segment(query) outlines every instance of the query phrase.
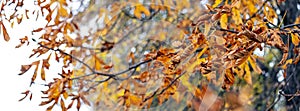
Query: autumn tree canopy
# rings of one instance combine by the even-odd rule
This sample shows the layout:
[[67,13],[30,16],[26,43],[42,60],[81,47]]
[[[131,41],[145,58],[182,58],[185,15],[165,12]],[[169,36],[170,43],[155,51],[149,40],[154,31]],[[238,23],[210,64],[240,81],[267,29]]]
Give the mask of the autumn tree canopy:
[[[75,106],[79,110],[84,105],[88,105],[97,110],[140,110],[144,109],[157,110],[219,110],[274,110],[278,109],[291,110],[299,110],[300,103],[299,64],[300,56],[299,39],[300,25],[299,10],[299,1],[293,0],[179,0],[82,0],[34,0],[34,8],[23,8],[29,0],[1,0],[0,5],[0,20],[2,39],[8,42],[12,37],[7,33],[7,29],[19,24],[25,19],[32,19],[36,21],[33,25],[42,22],[47,22],[44,26],[30,30],[31,34],[20,38],[20,44],[16,48],[36,45],[28,59],[33,60],[30,64],[21,65],[19,76],[32,75],[30,85],[43,85],[47,90],[41,89],[41,93],[28,90],[21,93],[25,96],[19,100],[30,99],[37,93],[43,94],[40,106],[45,106],[45,109],[50,111],[55,106],[65,111]],[[49,67],[55,67],[62,70],[56,73],[49,73]],[[13,9],[13,13],[4,13],[9,9]],[[62,68],[52,63],[62,64]],[[58,75],[50,79],[48,75]],[[35,82],[42,79],[44,82]]]

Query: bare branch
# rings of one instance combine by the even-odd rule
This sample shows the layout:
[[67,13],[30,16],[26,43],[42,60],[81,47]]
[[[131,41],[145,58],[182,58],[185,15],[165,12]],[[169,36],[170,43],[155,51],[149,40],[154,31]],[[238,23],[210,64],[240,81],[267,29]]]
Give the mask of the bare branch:
[[182,73],[173,80],[172,80],[170,84],[163,89],[158,93],[159,90],[156,90],[155,93],[154,91],[152,95],[144,99],[143,102],[144,102],[152,98],[157,95],[161,95],[162,94],[176,82],[179,78],[185,74],[185,72]]

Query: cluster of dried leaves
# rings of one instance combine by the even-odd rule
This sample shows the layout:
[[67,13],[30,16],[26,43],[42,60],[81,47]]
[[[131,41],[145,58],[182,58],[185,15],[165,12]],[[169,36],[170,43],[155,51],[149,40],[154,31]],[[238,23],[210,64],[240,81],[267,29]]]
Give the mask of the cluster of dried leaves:
[[[50,66],[49,61],[54,60],[64,65],[59,74],[61,78],[54,78],[51,82],[46,81],[48,89],[42,92],[45,96],[45,101],[41,102],[41,106],[50,104],[46,110],[51,110],[55,104],[60,104],[63,111],[72,107],[75,100],[79,111],[82,102],[88,105],[92,102],[97,106],[101,105],[102,109],[152,108],[163,104],[169,100],[173,100],[177,103],[183,103],[197,110],[210,107],[210,110],[219,110],[225,107],[230,108],[242,106],[250,102],[239,102],[239,97],[233,93],[228,94],[225,99],[218,97],[216,101],[211,103],[204,99],[205,95],[213,96],[215,92],[209,85],[221,86],[226,92],[231,92],[231,87],[237,79],[243,79],[247,84],[252,85],[252,77],[263,72],[257,64],[257,59],[264,60],[253,53],[255,49],[263,50],[264,46],[277,47],[283,54],[281,60],[278,65],[285,69],[287,64],[297,64],[300,58],[298,27],[294,25],[282,27],[273,24],[273,20],[277,15],[270,5],[272,2],[252,0],[224,0],[217,0],[204,8],[197,8],[197,4],[191,4],[190,0],[174,1],[170,0],[164,1],[156,0],[143,4],[134,1],[122,2],[115,2],[99,9],[88,8],[77,15],[73,15],[69,5],[71,1],[62,0],[46,2],[41,0],[37,0],[37,4],[40,8],[33,11],[36,15],[36,19],[42,17],[48,21],[47,25],[32,31],[32,33],[43,32],[41,37],[30,40],[28,36],[21,38],[18,48],[27,43],[36,43],[40,46],[34,50],[30,58],[47,54],[47,59],[40,59],[28,65],[22,65],[20,75],[26,73],[32,66],[36,66],[31,81],[30,85],[34,83],[39,73],[42,80],[46,80],[46,73]],[[84,18],[93,19],[83,15],[89,11],[100,13],[95,16],[96,22],[103,25],[91,30],[87,35],[80,34],[80,25],[85,25]],[[289,38],[281,38],[281,35],[290,35],[292,42],[295,47],[294,52],[297,56],[288,60],[288,49],[289,45],[284,43],[282,39],[291,39]],[[135,47],[135,51],[127,51],[125,47],[131,43],[137,43],[133,40],[141,40],[137,35],[144,32],[148,35]],[[21,6],[23,1],[6,1],[1,2],[2,8],[16,3],[16,7]],[[18,15],[12,14],[8,20],[13,24],[15,18],[20,24],[23,18],[18,18]],[[5,27],[1,21],[1,27],[5,41],[10,40]],[[173,25],[177,27],[174,35],[163,30]],[[25,97],[30,94],[30,100],[32,96],[32,92],[28,90],[23,93]],[[30,10],[26,10],[24,15],[30,20],[27,14]],[[188,10],[185,14],[181,15],[183,10]],[[156,24],[150,23],[159,19]],[[67,105],[66,100],[72,100]],[[70,71],[69,67],[76,67]],[[111,56],[115,54],[120,57]],[[125,63],[130,65],[121,65]]]

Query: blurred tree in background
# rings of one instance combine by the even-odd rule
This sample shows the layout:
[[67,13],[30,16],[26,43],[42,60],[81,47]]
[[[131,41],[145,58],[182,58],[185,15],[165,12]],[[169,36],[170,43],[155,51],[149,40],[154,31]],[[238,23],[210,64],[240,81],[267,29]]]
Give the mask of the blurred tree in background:
[[[293,0],[165,0],[67,0],[34,0],[35,8],[24,8],[29,0],[1,0],[0,5],[1,16],[0,22],[2,35],[5,41],[11,40],[7,28],[22,23],[22,19],[35,19],[37,23],[44,21],[48,22],[42,27],[38,27],[30,32],[32,34],[20,38],[20,44],[16,48],[34,44],[39,47],[33,49],[29,59],[34,60],[31,64],[22,65],[20,75],[31,74],[32,76],[30,85],[44,85],[46,90],[41,89],[44,101],[41,101],[40,106],[46,106],[48,111],[55,107],[59,107],[64,111],[74,107],[79,110],[82,104],[89,105],[95,110],[140,110],[144,109],[155,110],[249,110],[299,110],[300,104],[300,77],[298,73],[300,69],[298,63],[300,59],[299,36],[300,29],[299,6],[299,1]],[[32,98],[36,92],[29,90],[23,92],[24,96],[20,101],[26,98]],[[61,72],[54,74],[47,73],[50,67],[61,68]],[[62,64],[62,68],[52,65],[53,61]],[[36,83],[37,79],[42,79],[43,83]],[[48,75],[59,75],[53,78],[48,77]],[[13,13],[5,13],[10,9]],[[39,35],[38,39],[32,35]]]

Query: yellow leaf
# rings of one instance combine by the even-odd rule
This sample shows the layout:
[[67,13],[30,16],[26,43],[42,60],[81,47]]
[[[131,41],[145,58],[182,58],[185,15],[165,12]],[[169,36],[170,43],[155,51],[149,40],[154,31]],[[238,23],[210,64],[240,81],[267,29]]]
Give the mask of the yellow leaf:
[[220,22],[221,28],[227,29],[227,23],[228,19],[227,14],[223,14],[220,19]]
[[241,18],[239,9],[233,8],[232,9],[232,14],[233,12],[232,19],[236,22],[234,23],[238,25],[243,23],[242,20],[242,18]]
[[298,35],[297,35],[293,33],[291,33],[292,41],[292,43],[296,46],[300,45],[299,44],[299,40]]
[[130,95],[129,98],[130,98],[130,102],[131,104],[139,106],[142,102],[142,99],[134,95]]
[[261,74],[262,72],[262,71],[259,66],[257,66],[255,58],[252,56],[251,55],[248,59],[249,62],[251,66],[255,72]]
[[218,6],[222,1],[223,0],[215,0],[214,4],[211,6],[214,8]]
[[249,10],[249,14],[252,15],[257,12],[257,8],[256,8],[254,3],[251,2],[253,1],[247,1],[246,3]]
[[246,65],[248,64],[244,65],[244,69],[246,73],[244,76],[244,80],[249,84],[252,85],[252,79],[250,69],[248,65]]
[[281,66],[283,68],[281,69],[286,69],[288,64],[291,64],[293,60],[292,59],[288,59],[285,63],[285,64]]
[[102,64],[103,66],[104,62],[96,56],[94,56],[95,60],[95,69],[97,70],[101,70]]
[[65,90],[63,93],[64,100],[65,99],[69,98],[68,97],[68,94]]
[[59,9],[59,12],[62,17],[67,17],[69,15],[66,9],[62,7],[64,6],[61,5]]
[[142,15],[142,13],[146,15],[144,16],[150,16],[150,11],[145,7],[141,4],[137,4],[135,7],[134,14],[138,19],[141,19]]

